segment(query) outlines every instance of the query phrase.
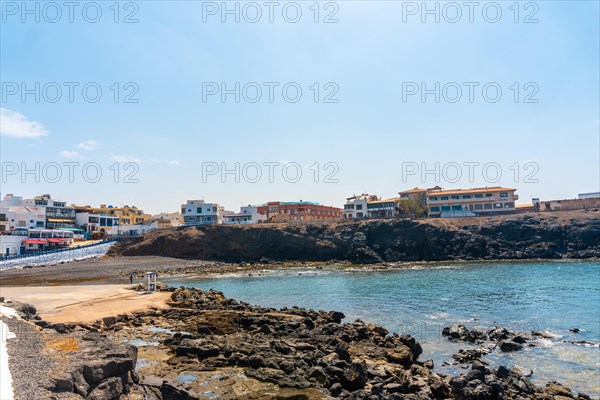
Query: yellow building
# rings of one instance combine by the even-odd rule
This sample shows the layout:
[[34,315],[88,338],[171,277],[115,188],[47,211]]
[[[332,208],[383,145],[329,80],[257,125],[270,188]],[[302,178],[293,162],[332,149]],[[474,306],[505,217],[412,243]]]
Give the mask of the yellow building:
[[126,225],[130,225],[147,224],[151,220],[152,216],[143,212],[143,211],[134,206],[125,205],[121,207],[115,207],[102,204],[100,207],[92,207],[88,205],[84,206],[73,206],[77,212],[89,212],[101,215],[111,216],[115,216],[119,218],[119,223],[121,226]]

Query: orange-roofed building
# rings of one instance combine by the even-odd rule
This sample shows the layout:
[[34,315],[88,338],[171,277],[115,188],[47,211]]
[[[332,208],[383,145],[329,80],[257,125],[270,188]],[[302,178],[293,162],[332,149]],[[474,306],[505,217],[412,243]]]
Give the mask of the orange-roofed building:
[[457,217],[480,216],[486,216],[515,213],[515,202],[519,196],[515,194],[516,189],[500,187],[487,187],[483,188],[445,190],[439,188],[434,188],[427,191],[426,194],[429,217]]

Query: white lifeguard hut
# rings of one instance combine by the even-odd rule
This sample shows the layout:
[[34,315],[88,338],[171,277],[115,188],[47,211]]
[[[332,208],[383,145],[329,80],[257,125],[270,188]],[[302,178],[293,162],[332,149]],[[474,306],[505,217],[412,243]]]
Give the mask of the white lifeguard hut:
[[155,293],[157,289],[157,273],[155,272],[148,272],[145,274],[146,288],[146,293]]

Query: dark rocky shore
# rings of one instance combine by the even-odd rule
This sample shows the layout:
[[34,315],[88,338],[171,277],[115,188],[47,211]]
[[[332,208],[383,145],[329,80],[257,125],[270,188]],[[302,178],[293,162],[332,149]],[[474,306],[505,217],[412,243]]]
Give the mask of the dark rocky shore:
[[[34,308],[26,305],[6,304],[19,310],[29,333],[18,346],[30,346],[26,343],[33,337],[38,357],[28,361],[38,377],[14,372],[16,399],[85,399],[102,400],[146,399],[151,400],[223,398],[228,399],[316,399],[331,398],[356,399],[557,399],[590,398],[583,394],[574,395],[569,389],[555,382],[538,388],[520,371],[502,367],[490,368],[478,356],[464,361],[470,365],[467,373],[454,377],[436,374],[432,360],[420,360],[421,347],[413,337],[390,333],[382,327],[361,322],[343,323],[344,314],[334,311],[314,311],[295,307],[279,309],[265,308],[225,298],[221,292],[167,288],[171,293],[170,308],[109,317],[92,324],[49,324],[38,317]],[[488,340],[517,343],[529,340],[500,328],[484,333],[453,326],[443,332],[451,339],[478,342]],[[162,333],[160,342],[137,348],[129,345],[149,336],[150,331]],[[13,342],[9,341],[11,370],[25,365]],[[142,366],[138,355],[153,355],[152,361]],[[37,395],[30,398],[31,386]]]
[[247,226],[220,226],[186,227],[151,232],[143,237],[125,240],[114,246],[108,254],[115,256],[161,256],[188,259],[233,262],[284,261],[322,261],[337,260],[358,263],[371,263],[405,261],[423,261],[525,259],[600,258],[600,215],[598,210],[538,213],[480,218],[409,220],[403,219],[332,223],[319,225],[292,226],[283,224],[262,224]]

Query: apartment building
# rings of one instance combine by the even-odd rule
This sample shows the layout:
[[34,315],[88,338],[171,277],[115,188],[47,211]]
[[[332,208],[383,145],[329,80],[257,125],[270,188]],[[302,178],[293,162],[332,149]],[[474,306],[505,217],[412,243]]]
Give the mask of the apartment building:
[[[40,228],[54,229],[65,228],[75,228],[76,223],[75,218],[75,212],[73,208],[67,207],[65,202],[52,199],[49,194],[34,197],[33,199],[24,199],[20,196],[15,196],[11,194],[6,194],[0,205],[0,230],[8,230],[18,228],[25,228],[29,229]],[[43,222],[42,220],[41,215],[43,215]]]
[[330,206],[324,206],[317,202],[299,201],[294,202],[284,202],[276,201],[257,206],[259,214],[265,216],[269,222],[311,221],[315,220],[322,221],[329,221],[339,219],[343,217],[343,209]]
[[202,225],[221,224],[224,222],[224,215],[233,213],[229,211],[225,211],[225,208],[216,203],[208,203],[203,200],[187,200],[187,203],[181,207],[181,213],[183,217],[183,224],[186,226]]
[[519,196],[515,194],[516,189],[497,187],[486,187],[484,188],[445,190],[438,188],[429,189],[426,194],[429,217],[452,217],[485,216],[515,213],[515,202]]
[[84,212],[107,216],[113,216],[119,218],[119,226],[130,225],[144,225],[149,223],[152,217],[150,214],[146,214],[143,210],[139,209],[135,206],[130,206],[126,205],[117,207],[110,205],[102,204],[98,207],[92,207],[88,205],[82,206],[73,205],[72,207],[76,210],[77,213]]
[[401,211],[400,204],[400,197],[386,199],[373,201],[368,202],[367,207],[367,214],[369,218],[389,218],[399,216]]
[[343,217],[349,219],[358,219],[367,217],[367,204],[370,202],[379,200],[376,195],[371,195],[367,193],[364,193],[360,195],[354,195],[346,199],[346,204],[344,204]]

